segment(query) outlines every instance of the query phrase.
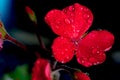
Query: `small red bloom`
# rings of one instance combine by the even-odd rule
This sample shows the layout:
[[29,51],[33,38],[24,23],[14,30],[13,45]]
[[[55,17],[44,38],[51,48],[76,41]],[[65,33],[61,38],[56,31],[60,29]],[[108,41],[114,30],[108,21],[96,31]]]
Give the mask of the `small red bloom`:
[[65,8],[61,11],[56,9],[49,11],[45,17],[45,21],[49,24],[53,31],[54,32],[59,35],[61,36],[57,38],[53,41],[52,48],[53,54],[56,60],[62,63],[64,63],[69,62],[72,58],[75,53],[77,58],[78,63],[79,63],[84,66],[89,67],[93,65],[95,65],[100,64],[104,62],[106,58],[105,52],[109,50],[112,46],[114,42],[114,35],[106,30],[96,30],[92,31],[89,33],[85,35],[84,35],[85,33],[88,29],[92,23],[93,19],[93,16],[91,12],[88,8],[77,3],[76,3],[73,5],[69,6]]
[[38,59],[37,59],[32,70],[32,80],[51,80],[50,71],[51,71],[50,68],[50,64],[47,60],[40,58]]
[[89,76],[86,74],[82,72],[76,72],[74,73],[75,77],[75,80],[91,80]]
[[34,13],[32,9],[28,6],[26,6],[25,9],[28,14],[33,15],[34,15]]

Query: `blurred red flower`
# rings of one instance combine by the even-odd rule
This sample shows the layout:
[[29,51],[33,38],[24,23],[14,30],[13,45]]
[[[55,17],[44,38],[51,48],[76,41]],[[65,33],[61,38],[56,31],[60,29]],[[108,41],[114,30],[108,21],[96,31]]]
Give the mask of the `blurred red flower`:
[[51,80],[51,74],[50,76],[51,71],[50,64],[48,61],[48,60],[40,58],[39,57],[36,61],[32,70],[32,80]]

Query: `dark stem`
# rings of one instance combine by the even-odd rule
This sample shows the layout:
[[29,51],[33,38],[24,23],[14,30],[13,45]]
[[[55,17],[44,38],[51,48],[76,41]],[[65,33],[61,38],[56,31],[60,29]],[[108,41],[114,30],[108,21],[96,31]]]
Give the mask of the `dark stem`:
[[41,36],[38,31],[37,25],[38,24],[34,22],[34,27],[35,25],[34,30],[37,37],[41,48],[45,50],[46,50],[45,44],[44,43],[41,38]]
[[6,34],[5,37],[5,39],[11,41],[12,42],[21,48],[26,51],[28,51],[26,46],[12,37],[8,34]]

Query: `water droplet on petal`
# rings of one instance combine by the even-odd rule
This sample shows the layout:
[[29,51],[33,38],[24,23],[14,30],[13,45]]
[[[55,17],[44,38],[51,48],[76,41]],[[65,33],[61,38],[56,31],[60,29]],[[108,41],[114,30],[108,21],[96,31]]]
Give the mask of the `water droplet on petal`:
[[64,52],[61,52],[61,54],[64,54]]
[[58,29],[59,29],[59,26],[56,25],[55,28]]
[[67,58],[68,59],[69,59],[68,55]]
[[72,7],[71,5],[69,8],[70,11],[73,11],[74,9],[73,5]]
[[93,54],[100,53],[100,51],[96,48],[95,47],[92,51]]
[[93,46],[92,49],[94,48]]
[[83,10],[83,7],[79,8],[82,10]]
[[97,53],[100,53],[100,51],[97,51]]
[[57,24],[58,25],[61,23],[58,21]]
[[100,62],[97,62],[97,64],[100,64]]
[[90,16],[91,15],[85,14],[82,16],[86,19],[88,19]]
[[86,61],[82,60],[81,63],[84,63]]
[[72,14],[71,12],[70,16],[74,16],[73,12]]
[[63,63],[64,63],[64,61],[60,62]]
[[68,51],[68,49],[65,49],[65,51]]
[[85,13],[87,10],[88,12],[88,8],[84,8]]
[[80,32],[80,30],[75,31],[78,32]]
[[67,12],[65,8],[63,11],[65,14]]
[[65,22],[68,24],[70,24],[70,20],[69,19],[65,19]]
[[97,63],[92,63],[95,65],[97,65]]

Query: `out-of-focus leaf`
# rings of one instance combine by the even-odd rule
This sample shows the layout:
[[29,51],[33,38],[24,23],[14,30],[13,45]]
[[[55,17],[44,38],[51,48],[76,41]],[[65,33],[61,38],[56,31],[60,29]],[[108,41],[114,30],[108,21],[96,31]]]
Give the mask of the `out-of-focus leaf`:
[[2,79],[3,80],[13,80],[15,79],[11,78],[9,74],[4,74],[4,75]]
[[30,80],[31,76],[28,71],[28,65],[26,64],[23,65],[15,67],[17,68],[12,72],[11,71],[10,75],[13,79],[14,80]]
[[120,64],[120,51],[117,51],[113,52],[111,56],[112,56],[113,60],[117,63]]
[[7,33],[7,31],[6,31],[4,26],[1,20],[0,22],[0,32],[2,35],[2,39],[5,39],[5,37]]
[[[12,36],[19,41],[27,45],[39,45],[39,42],[35,34],[27,32],[24,31],[19,29],[20,30],[16,29],[14,29],[10,31],[11,36]],[[47,46],[50,42],[49,38],[42,36],[41,37],[41,38],[45,45]]]

